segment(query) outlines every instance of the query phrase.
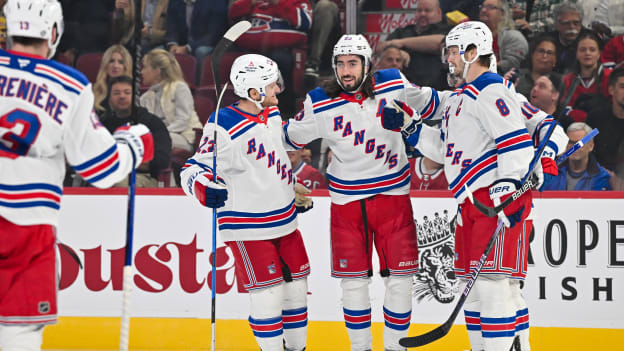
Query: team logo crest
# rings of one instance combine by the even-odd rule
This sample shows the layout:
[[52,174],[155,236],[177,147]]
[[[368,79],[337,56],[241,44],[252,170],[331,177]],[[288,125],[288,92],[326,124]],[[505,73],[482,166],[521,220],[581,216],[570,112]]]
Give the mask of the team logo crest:
[[340,259],[339,262],[340,268],[347,268],[347,259]]
[[267,266],[269,274],[274,274],[276,273],[276,269],[275,264],[270,264],[272,265]]
[[449,303],[453,301],[457,288],[457,282],[454,272],[454,261],[455,257],[454,246],[454,223],[449,223],[448,214],[448,210],[443,210],[442,215],[435,211],[433,218],[425,215],[422,220],[415,220],[417,228],[417,234],[419,249],[420,272],[416,275],[414,285],[414,295],[419,302],[425,299],[429,300],[433,298],[441,303]]

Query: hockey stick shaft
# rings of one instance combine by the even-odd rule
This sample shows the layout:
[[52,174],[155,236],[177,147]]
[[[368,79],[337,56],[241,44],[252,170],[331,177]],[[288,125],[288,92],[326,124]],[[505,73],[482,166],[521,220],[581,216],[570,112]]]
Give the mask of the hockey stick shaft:
[[[251,27],[251,23],[247,21],[241,21],[232,26],[224,35],[215,48],[211,56],[211,68],[215,84],[215,91],[217,95],[217,100],[214,123],[213,146],[213,181],[217,183],[217,136],[218,116],[223,96],[228,84],[226,83],[219,94],[220,83],[219,85],[219,68],[221,59],[223,55],[234,42],[239,37]],[[212,234],[211,271],[212,275],[211,284],[211,350],[214,351],[216,346],[216,255],[217,238],[216,240],[217,230],[217,209],[213,207],[212,220]]]
[[[478,210],[489,217],[493,217],[495,216],[512,202],[530,189],[534,188],[537,185],[535,180],[531,177],[527,178],[526,177],[522,187],[512,194],[513,195],[497,206],[493,207],[486,206],[474,198],[473,202]],[[555,160],[558,167],[570,156],[595,137],[600,132],[595,127],[594,129],[571,147],[562,155]],[[531,174],[536,162],[542,156],[538,149],[536,156],[541,156],[534,159],[532,162],[531,170],[527,174],[527,176]],[[546,143],[544,142],[540,148],[542,151]],[[549,130],[550,134],[553,130]]]
[[[136,169],[133,167],[129,177],[126,234],[126,238],[125,259],[123,271],[123,295],[122,312],[120,336],[120,351],[127,351],[129,347],[130,307],[130,296],[132,284],[132,256],[134,215],[136,191]],[[136,115],[138,111],[140,82],[139,78],[140,72],[141,48],[141,26],[142,22],[141,9],[141,1],[134,0],[134,34],[133,73],[132,77],[133,83],[132,105],[133,111],[131,118],[136,122]]]
[[594,128],[594,129],[571,147],[562,155],[557,158],[556,160],[557,166],[559,166],[568,158],[575,152],[578,150],[595,137],[599,132],[598,128]]
[[417,347],[425,345],[435,341],[445,336],[450,330],[457,316],[460,312],[473,286],[491,251],[494,246],[497,239],[504,227],[503,222],[499,220],[496,228],[489,240],[483,253],[474,269],[473,269],[465,287],[456,305],[448,319],[443,324],[427,333],[421,335],[410,337],[401,338],[398,343],[404,347]]

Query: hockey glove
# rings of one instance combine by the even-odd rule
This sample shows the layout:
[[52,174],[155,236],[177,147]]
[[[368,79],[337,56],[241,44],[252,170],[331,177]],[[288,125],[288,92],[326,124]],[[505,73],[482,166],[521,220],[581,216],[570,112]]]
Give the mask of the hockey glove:
[[223,207],[227,198],[227,189],[224,183],[219,181],[216,183],[212,181],[212,175],[204,173],[197,176],[194,183],[193,192],[195,196],[204,207],[215,208]]
[[[513,182],[502,181],[492,185],[489,190],[489,194],[495,206],[499,205],[515,192],[516,186]],[[498,212],[498,216],[505,226],[511,228],[522,221],[522,215],[524,211],[524,206],[514,212],[508,214],[507,209],[503,209],[502,211]]]
[[542,192],[544,185],[549,183],[552,179],[558,175],[558,169],[556,164],[554,160],[549,157],[544,156],[540,159],[540,163],[537,164],[535,168],[536,185],[536,189]]
[[[422,120],[419,114],[406,104],[398,100],[393,100],[391,107],[387,105],[382,109],[382,126],[386,129],[401,132],[404,138],[408,139],[412,145],[415,145],[418,139],[418,135],[422,126]],[[414,139],[413,143],[410,139]]]
[[295,183],[294,189],[295,191],[295,205],[298,213],[303,213],[314,207],[312,199],[304,195],[308,195],[311,191],[306,187],[300,183]]
[[114,139],[119,143],[127,144],[132,153],[135,169],[141,164],[152,160],[154,155],[154,144],[152,134],[146,126],[142,124],[138,124],[134,125],[125,125],[116,129],[113,135]]

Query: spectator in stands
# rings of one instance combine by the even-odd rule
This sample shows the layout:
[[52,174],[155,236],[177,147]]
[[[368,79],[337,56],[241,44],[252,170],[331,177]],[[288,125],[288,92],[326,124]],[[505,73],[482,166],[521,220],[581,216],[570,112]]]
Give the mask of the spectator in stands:
[[496,56],[498,68],[499,72],[506,72],[512,68],[520,68],[520,64],[525,58],[529,50],[528,42],[520,32],[514,29],[514,23],[512,19],[511,9],[507,0],[485,0],[482,4],[479,19],[486,24],[493,34],[493,49]]
[[[531,47],[527,68],[520,68],[518,80],[516,86],[516,91],[522,94],[528,98],[536,80],[541,76],[551,74],[556,64],[556,46],[554,37],[544,36],[533,40]],[[561,78],[560,74],[556,73],[552,73],[560,78]],[[509,75],[506,73],[505,78],[509,79]]]
[[[144,107],[137,107],[135,115],[132,117],[132,78],[126,75],[122,75],[111,79],[109,88],[110,92],[110,100],[109,98],[110,109],[101,117],[101,123],[111,132],[128,123],[140,123],[145,125],[149,129],[152,134],[154,142],[154,158],[148,163],[144,163],[137,168],[136,179],[136,186],[141,187],[157,187],[160,172],[168,168],[170,163],[171,149],[171,139],[164,123],[156,116],[150,113]],[[128,186],[128,179],[116,184],[116,186]]]
[[419,156],[409,160],[410,164],[411,183],[410,188],[413,190],[448,190],[448,183],[445,176],[442,164],[437,163],[427,157]]
[[[306,62],[305,75],[313,77],[318,77],[321,64],[321,60],[325,52],[332,49],[331,43],[335,43],[339,38],[341,31],[339,19],[339,9],[336,3],[330,0],[311,0],[313,7],[313,16],[314,20],[312,24],[312,28],[310,33],[309,52]],[[332,34],[337,37],[330,39]]]
[[183,78],[181,69],[173,54],[162,49],[153,49],[143,58],[143,66],[141,71],[143,84],[148,85],[149,89],[141,97],[140,102],[143,107],[163,120],[170,134],[173,148],[178,148],[190,151],[194,151],[195,133],[194,128],[203,128],[195,111],[193,98],[189,87]]
[[619,148],[617,152],[616,163],[616,167],[613,175],[611,176],[610,181],[611,189],[619,191],[624,191],[624,143],[621,143]]
[[283,117],[293,116],[295,112],[295,96],[292,89],[294,61],[292,51],[292,47],[298,46],[307,40],[307,31],[312,27],[312,10],[309,0],[234,0],[231,4],[229,10],[229,19],[235,22],[242,19],[251,20],[252,28],[238,38],[236,44],[240,47],[251,52],[263,54],[274,60],[278,65],[283,76],[286,87],[279,100],[279,107]]
[[[559,168],[558,174],[549,179],[545,179],[543,190],[612,190],[609,181],[610,175],[597,161],[592,152],[594,145],[594,140],[588,142],[569,157]],[[572,146],[590,132],[593,129],[583,122],[575,122],[570,125],[567,130],[567,134],[569,139],[568,147]]]
[[563,78],[563,82],[564,86],[563,93],[560,97],[560,105],[564,107],[569,107],[573,109],[569,114],[573,119],[578,122],[584,121],[588,112],[598,105],[608,102],[609,93],[608,88],[608,78],[612,70],[603,67],[600,61],[600,49],[601,41],[594,33],[590,32],[579,35],[577,43],[577,61],[573,71],[567,74]]
[[536,81],[531,91],[529,100],[531,104],[554,117],[566,131],[568,126],[574,122],[574,120],[566,114],[566,109],[558,105],[559,95],[560,95],[559,90],[562,84],[560,77],[553,72],[551,74],[540,76]]
[[408,67],[410,61],[410,57],[408,53],[404,51],[393,45],[386,45],[383,50],[378,57],[377,68],[378,70],[391,68],[395,68],[403,72],[406,67]]
[[580,34],[585,34],[591,32],[589,29],[582,27],[583,10],[577,3],[565,1],[561,3],[554,8],[553,12],[553,16],[555,23],[556,31],[547,33],[556,39],[557,49],[557,63],[554,70],[562,74],[573,70],[576,60],[576,42]]
[[535,0],[531,1],[523,0],[515,0],[512,9],[512,16],[517,27],[530,38],[537,33],[541,33],[554,30],[554,22],[552,16],[554,6],[562,1],[560,0]]
[[6,20],[3,9],[6,2],[6,0],[0,0],[0,48],[5,49],[6,49],[7,30],[6,27]]
[[109,95],[108,87],[112,78],[124,75],[132,76],[133,63],[131,55],[125,47],[116,43],[110,47],[104,52],[98,73],[96,77],[96,81],[93,85],[95,111],[100,114],[109,109],[110,107],[108,103]]
[[[166,41],[165,36],[167,29],[167,9],[169,0],[141,0],[142,19],[141,40],[141,50],[145,53],[156,47],[163,47]],[[123,45],[133,45],[135,11],[135,0],[115,0],[115,11],[113,15],[113,40]]]
[[108,0],[61,0],[64,16],[65,30],[60,42],[58,52],[66,56],[71,63],[75,62],[76,58],[84,53],[103,52],[112,44],[112,14],[114,10],[114,1]]
[[603,64],[606,68],[617,68],[622,66],[622,62],[624,62],[624,35],[618,35],[610,40],[605,46],[602,52],[601,56],[601,60]]
[[612,103],[601,105],[589,113],[585,123],[594,128],[598,128],[600,132],[595,139],[595,153],[599,163],[609,170],[616,171],[616,164],[617,150],[621,149],[624,142],[624,68],[618,68],[612,72],[609,78],[609,92],[612,97]]
[[300,149],[293,151],[288,151],[288,155],[290,160],[293,171],[293,175],[296,176],[297,180],[311,190],[320,189],[327,189],[327,183],[323,175],[315,168],[303,161],[303,153],[305,149]]
[[409,65],[403,72],[409,80],[417,84],[432,87],[439,90],[443,90],[448,88],[446,77],[443,73],[443,67],[440,58],[440,43],[451,28],[448,24],[442,21],[442,14],[438,0],[419,0],[416,10],[415,24],[410,25],[397,29],[388,36],[387,41],[378,44],[377,50],[381,51],[387,46],[395,46],[409,53],[410,57]]
[[624,1],[620,0],[584,0],[579,2],[583,6],[584,14],[583,23],[584,27],[591,28],[596,32],[600,34],[601,38],[616,35],[624,34]]
[[167,48],[172,54],[191,54],[195,56],[198,64],[196,76],[199,77],[204,59],[210,54],[225,32],[227,25],[227,12],[228,0],[195,0],[191,1],[181,0],[169,0],[167,11],[167,30],[166,34]]

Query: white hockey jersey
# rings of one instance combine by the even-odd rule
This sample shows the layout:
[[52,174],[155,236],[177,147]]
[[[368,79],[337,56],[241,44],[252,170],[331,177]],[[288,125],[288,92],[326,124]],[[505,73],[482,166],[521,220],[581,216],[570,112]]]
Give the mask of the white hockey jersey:
[[[217,132],[217,177],[227,185],[228,197],[224,207],[218,209],[217,218],[220,235],[224,241],[235,241],[272,239],[292,233],[297,227],[297,213],[294,203],[294,178],[289,159],[283,143],[283,133],[281,116],[277,107],[265,108],[264,113],[254,116],[239,109],[237,103],[219,110]],[[214,124],[214,112],[204,127],[202,141],[195,155],[187,161],[181,173],[182,187],[186,194],[194,198],[194,182],[197,177],[207,173],[211,179],[213,174]]]
[[18,225],[50,224],[56,226],[61,199],[66,160],[86,180],[98,187],[108,187],[124,178],[133,167],[132,154],[127,145],[117,145],[108,131],[102,126],[93,110],[93,95],[90,83],[83,74],[68,66],[36,56],[0,50],[0,216]]
[[487,71],[469,84],[464,85],[447,95],[444,103],[441,128],[430,127],[424,124],[416,147],[426,156],[443,165],[449,184],[449,188],[460,204],[467,197],[466,187],[472,192],[480,188],[489,186],[499,180],[507,180],[518,185],[527,172],[534,153],[533,142],[525,124],[526,120],[522,110],[523,104],[516,94],[499,75]]
[[340,97],[330,98],[321,87],[309,92],[304,103],[304,109],[300,112],[284,126],[286,142],[297,150],[316,138],[324,138],[333,152],[333,158],[327,169],[328,187],[333,203],[344,204],[377,194],[400,195],[409,193],[410,181],[410,168],[405,151],[405,147],[401,134],[383,129],[381,122],[381,109],[394,99],[405,101],[412,106],[423,106],[419,111],[424,118],[434,116],[440,103],[437,92],[430,88],[422,88],[412,84],[396,69],[386,69],[373,74],[375,97],[369,98],[360,93],[352,94],[341,93]]

